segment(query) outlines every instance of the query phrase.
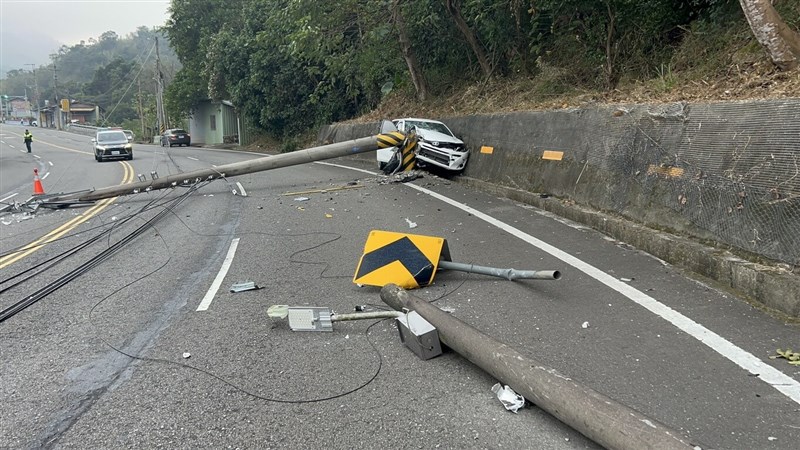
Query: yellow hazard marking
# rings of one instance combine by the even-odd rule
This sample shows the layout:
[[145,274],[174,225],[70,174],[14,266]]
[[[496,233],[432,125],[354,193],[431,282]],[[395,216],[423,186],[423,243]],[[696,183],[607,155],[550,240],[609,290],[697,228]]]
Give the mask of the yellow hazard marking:
[[480,153],[487,154],[493,154],[493,150],[495,149],[491,146],[481,146],[480,151]]
[[555,151],[545,150],[542,155],[542,159],[547,160],[555,160],[559,161],[563,159],[563,153],[565,152],[559,151]]
[[661,175],[668,177],[681,177],[684,173],[684,169],[679,167],[669,166],[650,165],[647,171],[648,175],[656,174]]
[[417,144],[417,140],[415,136],[412,136],[406,143],[406,144],[402,150],[402,163],[401,165],[402,171],[410,171],[414,169],[416,164],[416,155],[414,151]]
[[449,250],[447,250],[446,240],[438,237],[408,234],[377,230],[372,230],[365,244],[364,252],[360,260],[353,280],[356,284],[382,287],[390,283],[394,283],[404,288],[409,289],[427,285],[432,282],[439,263],[440,258],[449,259]]
[[379,134],[377,137],[377,144],[379,148],[386,148],[395,147],[399,145],[405,139],[405,135],[400,132],[396,131],[394,132]]

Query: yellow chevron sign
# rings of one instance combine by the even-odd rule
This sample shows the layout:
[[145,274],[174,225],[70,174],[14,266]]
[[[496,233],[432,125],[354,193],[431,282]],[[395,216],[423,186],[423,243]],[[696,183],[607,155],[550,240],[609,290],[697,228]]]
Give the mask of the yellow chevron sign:
[[353,280],[356,284],[382,287],[390,283],[394,283],[406,289],[418,288],[430,284],[433,280],[440,260],[451,260],[446,240],[442,238],[429,236],[408,234],[377,230],[372,230],[365,245],[364,252],[360,260]]

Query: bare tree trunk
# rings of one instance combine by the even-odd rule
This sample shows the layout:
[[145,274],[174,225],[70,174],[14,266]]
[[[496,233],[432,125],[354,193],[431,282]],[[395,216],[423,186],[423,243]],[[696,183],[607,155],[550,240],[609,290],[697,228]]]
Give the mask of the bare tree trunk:
[[398,32],[401,51],[409,70],[412,81],[416,90],[417,98],[421,101],[427,100],[428,92],[428,87],[422,70],[413,51],[410,40],[407,33],[405,22],[400,10],[400,0],[394,0],[392,4],[392,19]]
[[616,13],[608,2],[606,3],[609,21],[607,28],[606,41],[605,46],[606,62],[604,66],[605,78],[606,86],[609,91],[615,87],[617,82],[617,76],[615,68],[615,64],[617,53],[617,47],[614,41]]
[[490,77],[492,73],[492,68],[485,51],[482,45],[479,41],[476,35],[466,22],[461,13],[461,0],[443,0],[445,7],[453,19],[457,27],[465,37],[473,52],[476,56],[481,67],[483,73],[486,78]]
[[751,28],[758,42],[765,48],[773,63],[782,70],[794,69],[800,66],[800,34],[792,30],[782,19],[769,0],[740,0],[740,4]]

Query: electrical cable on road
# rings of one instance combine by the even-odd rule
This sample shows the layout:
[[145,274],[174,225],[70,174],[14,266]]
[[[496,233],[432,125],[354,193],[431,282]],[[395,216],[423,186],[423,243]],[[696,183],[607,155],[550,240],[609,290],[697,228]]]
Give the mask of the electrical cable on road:
[[[86,272],[108,259],[134,239],[143,233],[168,214],[167,210],[163,210],[132,232],[127,235],[86,262],[25,298],[17,302],[13,305],[0,311],[0,323],[1,323],[54,292]],[[202,185],[198,184],[188,191],[173,200],[169,208],[174,208],[184,201]]]
[[[34,274],[26,277],[21,281],[9,286],[0,289],[0,294],[15,286],[53,267],[99,239],[106,235],[110,237],[115,228],[120,226],[141,214],[152,209],[162,206],[167,203],[156,203],[156,201],[163,199],[166,195],[166,193],[159,198],[151,200],[138,211],[115,222],[110,227],[105,223],[72,233],[60,237],[47,242],[47,245],[71,238],[79,236],[93,230],[104,228],[108,228],[101,233],[68,249],[45,260],[18,273],[0,281],[0,286],[33,271],[38,270]],[[0,255],[2,257],[13,255],[22,251],[26,250],[29,244],[25,244]]]
[[[157,221],[171,213],[175,217],[189,230],[197,235],[208,236],[221,236],[200,233],[192,229],[173,211],[182,201],[199,188],[199,184],[195,184],[186,193],[175,199],[161,212],[131,233],[109,247],[94,258],[10,308],[0,312],[0,322],[23,310],[107,259],[126,244],[146,230],[153,227]],[[382,319],[371,324],[364,330],[364,335],[375,353],[378,364],[373,374],[365,381],[352,389],[329,396],[307,399],[286,399],[264,396],[239,386],[210,371],[184,363],[165,359],[144,357],[131,354],[100,338],[108,347],[121,354],[130,358],[145,361],[176,365],[200,372],[217,380],[253,398],[265,401],[280,403],[310,403],[330,400],[349,395],[362,389],[374,381],[382,370],[382,356],[376,345],[369,337],[370,331],[377,325],[389,319]],[[328,235],[333,237],[322,242],[292,253],[288,259],[294,263],[326,266],[317,277],[321,278],[349,278],[349,275],[326,276],[325,272],[330,268],[330,263],[301,260],[296,258],[299,254],[320,248],[342,238],[340,234],[323,232],[294,234],[290,235],[256,232],[247,234],[268,235],[278,237],[297,237],[315,235]],[[114,224],[112,228],[68,251],[48,268],[65,259],[79,249],[105,236],[109,236],[113,229],[144,212],[155,200],[137,212]],[[125,288],[142,280],[167,266],[169,258],[162,265],[110,293],[94,305],[90,311],[90,322],[96,327],[92,321],[92,314],[102,303]],[[466,280],[462,280],[458,287],[439,296],[435,301],[453,293],[461,287]]]

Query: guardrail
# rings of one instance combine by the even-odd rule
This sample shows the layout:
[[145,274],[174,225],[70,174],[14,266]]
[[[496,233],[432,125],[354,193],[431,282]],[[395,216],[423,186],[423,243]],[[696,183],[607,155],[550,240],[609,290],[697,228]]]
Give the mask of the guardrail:
[[78,124],[69,124],[65,127],[65,131],[71,132],[82,135],[93,136],[97,131],[100,127]]

